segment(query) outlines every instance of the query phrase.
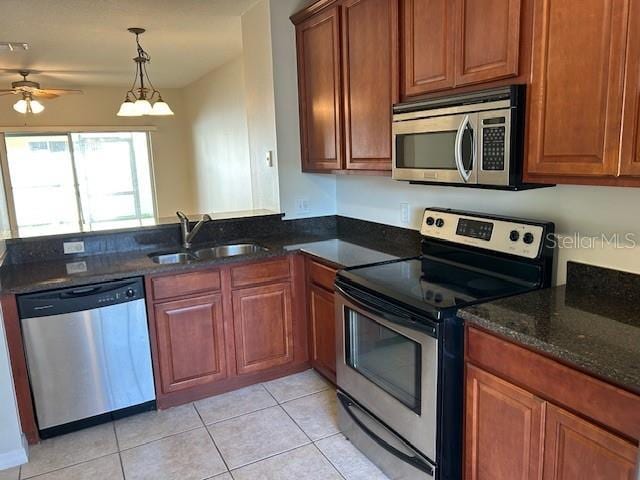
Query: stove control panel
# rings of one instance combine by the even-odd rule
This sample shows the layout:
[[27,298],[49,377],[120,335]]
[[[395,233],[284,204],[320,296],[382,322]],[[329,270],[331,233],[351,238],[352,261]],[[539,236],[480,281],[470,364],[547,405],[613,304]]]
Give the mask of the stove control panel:
[[493,218],[485,217],[475,214],[466,214],[458,212],[426,209],[424,215],[421,230],[423,236],[439,239],[455,243],[472,246],[503,253],[529,258],[537,258],[540,253],[544,241],[545,229],[543,224],[526,223],[504,218]]

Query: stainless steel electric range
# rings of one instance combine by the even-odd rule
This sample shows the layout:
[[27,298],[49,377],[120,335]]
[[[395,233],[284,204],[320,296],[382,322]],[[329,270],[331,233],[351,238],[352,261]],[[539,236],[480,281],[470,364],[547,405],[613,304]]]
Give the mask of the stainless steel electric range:
[[463,321],[457,317],[458,308],[547,287],[551,281],[554,224],[549,223],[432,208],[425,210],[422,226],[422,253],[420,257],[341,271],[336,279],[337,371],[340,428],[347,437],[392,479],[424,479],[459,480],[462,476],[463,346]]

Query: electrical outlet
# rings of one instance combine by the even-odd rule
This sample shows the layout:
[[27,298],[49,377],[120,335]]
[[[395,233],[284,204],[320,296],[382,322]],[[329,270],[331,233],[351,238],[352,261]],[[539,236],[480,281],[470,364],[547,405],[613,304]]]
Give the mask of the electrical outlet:
[[402,225],[409,225],[410,215],[410,211],[409,204],[407,203],[401,203],[400,206],[401,211],[400,220]]
[[299,213],[308,213],[309,211],[309,200],[305,198],[301,198],[296,200],[296,212]]
[[85,246],[83,241],[77,241],[73,242],[63,242],[63,246],[64,254],[77,254],[85,252]]

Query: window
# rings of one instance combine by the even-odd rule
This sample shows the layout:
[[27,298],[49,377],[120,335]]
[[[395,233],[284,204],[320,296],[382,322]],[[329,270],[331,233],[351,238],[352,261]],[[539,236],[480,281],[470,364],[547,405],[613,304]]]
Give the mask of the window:
[[63,134],[6,134],[5,139],[10,183],[15,227],[20,237],[131,227],[153,223],[155,202],[151,179],[152,175],[147,132],[88,132]]

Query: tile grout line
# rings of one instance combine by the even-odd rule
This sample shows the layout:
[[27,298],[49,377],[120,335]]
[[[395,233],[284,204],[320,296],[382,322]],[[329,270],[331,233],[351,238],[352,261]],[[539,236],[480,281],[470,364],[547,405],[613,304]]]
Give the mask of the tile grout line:
[[313,442],[303,444],[285,450],[281,452],[275,453],[267,456],[236,467],[232,470],[229,470],[229,473],[232,473],[233,471],[241,469],[246,467],[284,454],[289,453],[295,450],[303,448],[313,444]]
[[[347,480],[345,476],[342,472],[324,453],[317,445],[316,442],[313,442],[313,445],[323,458],[325,458],[338,474],[342,479]],[[329,437],[324,437],[322,440],[325,438],[331,438]]]
[[112,452],[93,458],[72,464],[71,464],[48,471],[36,474],[37,475],[24,478],[21,480],[29,480],[34,479],[56,472],[69,468],[81,465],[113,455],[120,453],[116,451],[117,452]]
[[116,446],[118,451],[118,457],[121,470],[123,480],[126,480],[126,477],[123,464],[118,437],[115,424],[115,421],[112,421],[112,425],[116,442]]
[[[226,471],[230,473],[230,469],[228,464],[218,446],[211,432],[208,427],[205,423],[203,419],[194,402],[194,408],[196,412],[204,426],[205,430],[210,438],[224,465],[226,469]],[[218,475],[214,475],[214,477],[216,476]]]

